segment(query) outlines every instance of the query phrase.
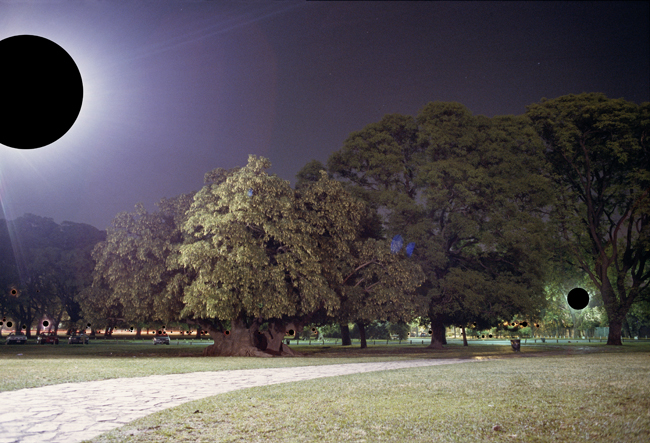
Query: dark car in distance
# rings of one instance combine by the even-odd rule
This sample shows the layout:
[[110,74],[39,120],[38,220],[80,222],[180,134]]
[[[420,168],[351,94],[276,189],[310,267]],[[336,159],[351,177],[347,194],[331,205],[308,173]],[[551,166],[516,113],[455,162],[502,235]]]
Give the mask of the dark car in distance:
[[16,333],[10,333],[10,334],[6,339],[6,345],[13,344],[26,344],[27,340],[27,338],[24,333],[20,332]]
[[160,344],[164,344],[168,345],[170,344],[170,340],[169,336],[165,333],[158,333],[154,336],[153,340],[153,344],[155,345]]
[[37,340],[37,344],[59,344],[59,338],[57,334],[53,332],[48,332],[50,333],[42,333],[38,335]]
[[68,337],[68,344],[89,344],[89,339],[88,335],[84,334],[74,333]]

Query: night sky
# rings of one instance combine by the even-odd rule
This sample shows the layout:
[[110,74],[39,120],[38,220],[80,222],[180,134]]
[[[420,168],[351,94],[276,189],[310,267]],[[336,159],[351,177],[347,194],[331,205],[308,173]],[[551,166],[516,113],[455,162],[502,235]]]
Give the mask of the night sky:
[[639,103],[650,100],[649,2],[416,2],[360,2],[244,1],[186,2],[165,0],[122,2],[0,2],[0,40],[14,35],[31,34],[48,38],[63,47],[75,59],[84,80],[84,101],[78,120],[68,133],[50,146],[25,152],[0,145],[0,216],[11,220],[27,212],[55,219],[87,223],[104,230],[119,211],[131,211],[139,201],[152,211],[157,200],[200,189],[205,171],[245,165],[249,153],[265,156],[274,164],[270,172],[293,182],[296,172],[312,158],[325,162],[331,153],[339,149],[349,134],[392,113],[415,115],[429,101],[455,101],[482,115],[522,114],[528,104],[570,93],[597,92]]

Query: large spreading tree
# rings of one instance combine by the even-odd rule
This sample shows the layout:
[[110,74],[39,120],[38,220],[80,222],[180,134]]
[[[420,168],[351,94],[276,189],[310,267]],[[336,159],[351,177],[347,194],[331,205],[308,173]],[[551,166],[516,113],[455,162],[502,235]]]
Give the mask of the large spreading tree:
[[[417,284],[418,278],[407,279],[408,273],[417,270],[412,264],[400,264],[401,257],[387,256],[386,251],[374,253],[367,245],[359,256],[355,256],[359,234],[363,229],[360,222],[367,210],[364,204],[344,190],[341,184],[324,174],[294,191],[286,181],[265,173],[271,164],[268,160],[251,156],[245,167],[226,170],[219,168],[206,174],[206,185],[191,198],[172,199],[159,211],[149,214],[140,204],[133,213],[118,214],[109,230],[107,240],[96,247],[93,256],[97,262],[93,290],[88,292],[87,302],[98,302],[102,310],[125,319],[175,320],[198,324],[210,334],[215,343],[205,349],[205,355],[246,356],[292,355],[293,351],[283,342],[285,335],[299,332],[305,325],[324,322],[340,315],[341,307],[355,299],[363,300],[364,306],[374,303],[375,309],[384,304],[390,313],[391,304],[399,302],[393,296]],[[368,261],[359,266],[358,260]]]
[[[422,309],[426,300],[417,290],[424,280],[424,275],[418,263],[407,254],[404,247],[399,250],[391,250],[391,241],[386,239],[376,210],[363,202],[358,197],[354,205],[359,209],[361,216],[346,254],[324,254],[329,284],[340,299],[340,306],[333,317],[320,318],[321,324],[338,323],[341,327],[343,345],[351,344],[348,323],[355,323],[358,329],[361,341],[361,348],[367,348],[365,328],[375,321],[390,321],[394,323],[404,323],[412,321]],[[324,193],[323,184],[330,182],[324,167],[320,162],[313,161],[304,166],[297,175],[296,189],[301,193],[317,192]],[[352,196],[337,183],[337,191],[345,195],[346,200]]]
[[440,348],[444,342],[445,326],[478,322],[482,325],[494,325],[517,314],[534,317],[545,302],[542,289],[543,263],[547,257],[545,237],[544,208],[549,204],[550,194],[547,181],[542,174],[543,162],[541,142],[525,117],[496,117],[492,119],[473,115],[462,105],[455,103],[429,103],[416,118],[392,114],[350,136],[342,149],[329,157],[328,168],[333,176],[347,182],[350,190],[384,215],[384,224],[389,235],[400,234],[409,242],[416,242],[415,255],[425,272],[426,280],[419,290],[429,299],[423,314],[432,323],[432,348]]
[[182,231],[190,237],[180,251],[179,264],[194,271],[196,276],[184,290],[184,308],[181,315],[203,322],[215,343],[206,350],[207,355],[246,355],[293,354],[283,340],[287,332],[297,332],[312,321],[314,315],[331,315],[340,307],[340,300],[328,280],[341,278],[330,260],[349,254],[349,243],[353,240],[361,211],[361,206],[346,194],[338,183],[324,176],[312,186],[304,187],[298,194],[286,181],[265,172],[271,165],[268,160],[251,156],[246,167],[229,171],[218,170],[218,178],[197,193]]
[[621,330],[626,316],[635,300],[648,296],[650,275],[650,152],[648,140],[650,133],[650,103],[639,105],[620,99],[609,99],[603,94],[590,93],[564,96],[529,106],[527,113],[544,142],[547,161],[551,167],[558,198],[553,214],[558,223],[561,238],[572,253],[576,264],[587,274],[600,292],[609,321],[608,345],[621,345]]
[[105,238],[105,233],[89,225],[64,221],[59,225],[51,219],[30,214],[26,214],[12,221],[0,220],[0,287],[2,291],[0,298],[3,316],[12,321],[13,327],[20,329],[24,325],[28,336],[35,321],[39,331],[43,320],[48,320],[55,330],[66,313],[71,323],[79,321],[83,315],[80,304],[80,294],[84,288],[90,284],[94,264],[91,258],[90,253],[94,245]]
[[192,201],[193,194],[184,194],[174,198],[161,200],[158,204],[159,210],[152,213],[148,212],[142,204],[138,204],[133,212],[123,212],[117,215],[107,233],[106,241],[99,243],[95,248],[92,255],[95,261],[92,286],[84,291],[82,300],[86,311],[92,313],[91,324],[107,327],[109,331],[119,323],[140,324],[150,322],[160,322],[165,323],[176,320],[178,311],[182,308],[182,289],[179,284],[189,279],[184,270],[170,265],[176,260],[183,238],[180,228],[185,219],[185,214]]

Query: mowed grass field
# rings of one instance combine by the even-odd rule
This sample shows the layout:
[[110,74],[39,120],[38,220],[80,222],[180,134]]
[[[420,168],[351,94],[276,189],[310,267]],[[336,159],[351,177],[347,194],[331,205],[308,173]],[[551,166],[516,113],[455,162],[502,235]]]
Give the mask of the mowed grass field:
[[[4,391],[70,382],[76,382],[128,377],[211,371],[281,367],[400,360],[419,358],[485,358],[513,355],[510,346],[491,345],[462,347],[451,345],[444,351],[432,351],[421,345],[372,345],[361,351],[358,346],[347,347],[337,346],[291,346],[305,356],[288,358],[248,358],[240,357],[218,358],[206,358],[201,355],[208,342],[190,344],[152,345],[151,341],[124,341],[96,340],[87,345],[69,345],[63,342],[59,345],[0,345],[0,391]],[[538,346],[522,347],[522,354],[547,352],[563,348],[549,345]]]
[[523,346],[520,354],[513,353],[509,346],[476,345],[465,348],[452,345],[443,351],[432,351],[419,346],[372,346],[365,350],[354,347],[297,347],[306,356],[295,358],[200,358],[202,346],[149,346],[129,344],[99,344],[86,346],[3,346],[0,352],[3,378],[1,390],[73,381],[172,373],[305,365],[421,358],[462,358],[483,360],[478,362],[358,374],[246,389],[192,402],[151,415],[93,439],[92,442],[370,442],[379,441],[410,442],[455,441],[464,442],[487,441],[566,442],[599,441],[647,442],[650,431],[650,344],[627,343],[622,347],[607,347],[601,344]]

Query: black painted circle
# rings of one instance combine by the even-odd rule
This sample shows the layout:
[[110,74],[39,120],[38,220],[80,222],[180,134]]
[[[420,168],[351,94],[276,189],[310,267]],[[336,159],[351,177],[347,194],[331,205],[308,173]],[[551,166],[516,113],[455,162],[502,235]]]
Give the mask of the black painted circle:
[[0,321],[0,326],[4,325],[3,324],[3,321]]
[[42,323],[43,327],[48,327],[49,325],[49,321],[45,320]]
[[567,301],[570,307],[576,310],[581,310],[585,308],[589,303],[589,295],[585,289],[579,288],[573,288],[569,293],[567,297]]
[[292,329],[290,329],[287,334],[290,336],[293,336],[295,333],[296,332]]
[[10,320],[9,323],[8,321],[6,325],[9,329],[10,328],[14,325],[13,324]]
[[83,85],[81,75],[72,57],[59,45],[45,38],[32,35],[16,35],[0,41],[0,94],[2,98],[0,108],[0,144],[19,149],[35,149],[51,144],[67,133],[78,117],[83,102]]
[[525,321],[520,324],[524,327],[527,327],[528,325],[529,324]]

